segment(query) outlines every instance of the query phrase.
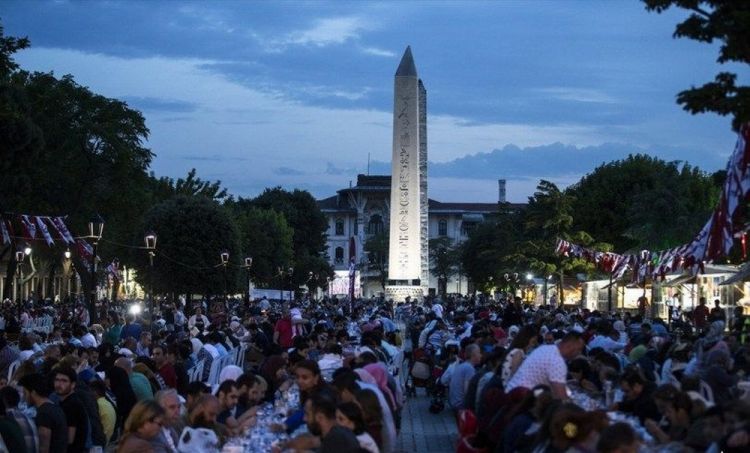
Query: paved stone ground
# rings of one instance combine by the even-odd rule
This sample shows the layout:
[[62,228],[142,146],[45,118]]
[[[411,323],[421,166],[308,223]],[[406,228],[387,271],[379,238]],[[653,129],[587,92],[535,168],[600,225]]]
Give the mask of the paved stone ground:
[[424,389],[418,388],[416,397],[410,397],[402,411],[402,425],[395,453],[452,453],[456,452],[457,428],[452,411],[448,407],[438,414],[431,414],[428,409],[431,400],[425,393]]

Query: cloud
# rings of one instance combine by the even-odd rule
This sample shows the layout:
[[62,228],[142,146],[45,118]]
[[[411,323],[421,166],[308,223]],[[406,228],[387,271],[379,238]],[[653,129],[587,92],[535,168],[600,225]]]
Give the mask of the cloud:
[[273,173],[277,175],[288,176],[293,176],[303,175],[307,174],[303,171],[299,170],[289,167],[279,167],[273,169]]
[[241,162],[249,160],[242,157],[229,155],[225,156],[214,154],[212,155],[187,155],[181,156],[181,159],[191,161],[216,162]]
[[346,43],[347,41],[359,39],[361,30],[366,29],[364,22],[361,18],[355,16],[325,18],[316,20],[310,28],[303,30],[292,31],[280,39],[273,39],[266,42],[267,50],[271,52],[281,52],[290,46],[325,47],[333,45],[340,45]]
[[361,49],[363,53],[370,55],[382,57],[397,57],[396,53],[392,51],[375,47],[365,47]]
[[[372,158],[370,174],[390,174],[392,113],[389,108],[377,109],[348,105],[334,108],[306,103],[281,92],[272,92],[242,83],[206,67],[217,61],[160,57],[142,58],[124,58],[62,49],[37,47],[18,53],[18,60],[24,69],[74,74],[77,82],[104,96],[122,98],[137,93],[141,99],[178,100],[200,107],[188,115],[171,115],[156,111],[143,112],[151,132],[147,145],[157,154],[151,168],[156,174],[174,177],[184,176],[199,160],[199,171],[204,178],[220,179],[230,192],[239,196],[255,196],[249,188],[281,185],[288,188],[307,187],[319,198],[333,194],[323,187],[344,187],[366,167],[368,153]],[[461,185],[446,182],[444,191],[439,180],[493,187],[497,178],[521,181],[531,176],[532,185],[538,177],[559,178],[586,173],[602,162],[626,156],[628,152],[651,151],[662,157],[687,160],[706,169],[722,168],[725,157],[716,155],[730,151],[732,147],[709,147],[690,139],[692,148],[674,140],[672,148],[651,148],[640,143],[632,145],[606,145],[634,132],[581,124],[528,124],[521,121],[475,123],[460,115],[430,114],[428,118],[430,169],[430,195],[439,200],[449,198],[450,191]],[[465,201],[473,201],[467,193],[454,195]],[[488,197],[495,197],[496,190],[487,190]]]
[[643,154],[656,155],[667,161],[687,161],[691,164],[707,169],[717,168],[723,160],[720,155],[711,155],[704,150],[679,147],[642,147],[630,144],[614,143],[605,143],[593,146],[578,146],[553,143],[548,145],[521,147],[512,144],[489,152],[472,154],[442,163],[430,162],[428,169],[430,177],[454,178],[493,179],[505,178],[534,180],[556,178],[578,178],[592,171],[600,164],[626,158],[629,154]]
[[601,90],[584,88],[560,87],[539,88],[534,91],[551,98],[560,100],[587,103],[598,103],[613,104],[619,102],[616,98],[608,94]]
[[356,101],[364,99],[371,90],[368,86],[355,91],[319,85],[317,86],[308,86],[296,87],[297,90],[310,97],[317,98],[328,98],[332,97],[352,101]]
[[184,113],[194,112],[197,108],[197,104],[181,100],[173,99],[166,99],[154,97],[126,96],[121,99],[128,104],[142,111],[159,112]]
[[325,174],[330,175],[343,175],[351,177],[357,174],[358,170],[354,168],[342,168],[335,166],[332,162],[327,162],[326,167]]

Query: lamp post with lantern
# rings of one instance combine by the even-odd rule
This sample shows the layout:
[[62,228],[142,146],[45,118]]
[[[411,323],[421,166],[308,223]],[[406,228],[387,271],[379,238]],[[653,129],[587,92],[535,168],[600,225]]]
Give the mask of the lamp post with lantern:
[[30,254],[30,247],[27,246],[24,250],[19,248],[16,252],[15,256],[17,264],[16,263],[18,274],[17,279],[18,283],[16,287],[17,296],[19,300],[18,307],[18,318],[20,322],[22,312],[23,298],[23,271],[22,264],[24,260],[25,256]]
[[287,271],[287,274],[289,278],[290,293],[290,297],[289,302],[291,303],[294,297],[293,278],[293,276],[294,268],[290,266]]
[[144,238],[145,248],[148,252],[149,260],[149,317],[151,327],[153,331],[155,321],[154,316],[154,272],[153,268],[157,239],[157,235],[152,231],[150,231],[145,234]]
[[227,268],[230,256],[229,251],[225,249],[220,254],[221,264],[223,268],[224,280],[224,300],[225,308],[228,309],[228,287],[227,272]]
[[92,239],[92,250],[93,248],[91,267],[90,265],[91,285],[88,299],[89,322],[92,324],[97,322],[96,309],[95,307],[97,298],[97,278],[96,274],[97,270],[96,262],[97,258],[97,251],[98,241],[102,238],[104,226],[104,221],[99,214],[95,214],[88,223],[88,239]]
[[67,298],[70,294],[70,262],[72,254],[69,248],[64,251],[64,258],[65,260],[63,266],[63,288],[60,288],[61,292],[64,292],[64,294]]
[[251,279],[250,270],[252,265],[253,259],[252,257],[246,257],[244,260],[244,264],[242,267],[246,269],[247,276],[246,285],[246,301],[245,299],[246,305],[250,303],[251,296],[250,291],[250,283]]

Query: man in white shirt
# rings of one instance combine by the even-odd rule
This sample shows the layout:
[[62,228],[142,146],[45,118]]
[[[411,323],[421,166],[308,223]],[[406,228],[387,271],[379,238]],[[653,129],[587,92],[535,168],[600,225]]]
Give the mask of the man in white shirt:
[[504,390],[508,393],[517,388],[524,388],[530,390],[539,385],[546,385],[550,387],[555,398],[562,400],[567,399],[566,383],[567,379],[567,361],[579,356],[584,346],[584,342],[580,333],[572,331],[565,335],[559,343],[539,346],[526,357],[517,371],[506,385]]
[[90,331],[86,331],[81,337],[80,339],[83,347],[87,348],[96,347],[97,347],[97,343],[96,338]]
[[617,331],[616,331],[607,324],[603,324],[597,329],[597,333],[589,343],[588,346],[588,350],[591,350],[595,348],[601,348],[608,352],[620,352],[626,345],[626,343],[621,343],[613,338],[614,335],[619,335]]
[[190,317],[188,323],[188,328],[191,329],[194,327],[198,328],[199,331],[205,331],[209,327],[210,323],[207,317],[202,314],[202,309],[199,307],[195,307],[195,314]]
[[186,317],[184,313],[180,307],[176,307],[174,313],[174,323],[175,331],[180,332],[182,331],[187,321]]

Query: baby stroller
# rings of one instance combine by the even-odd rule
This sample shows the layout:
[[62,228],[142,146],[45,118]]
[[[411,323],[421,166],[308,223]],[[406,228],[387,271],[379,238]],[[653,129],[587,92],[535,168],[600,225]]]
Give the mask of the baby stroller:
[[416,397],[416,388],[425,388],[429,395],[429,389],[433,382],[432,377],[433,367],[433,363],[432,359],[423,348],[417,348],[412,351],[410,361],[409,370],[405,385],[405,392],[406,396],[411,396]]
[[445,407],[446,387],[441,382],[441,378],[444,372],[444,368],[438,364],[432,367],[432,384],[430,388],[428,388],[428,393],[431,397],[430,405],[428,410],[434,414],[440,413]]

